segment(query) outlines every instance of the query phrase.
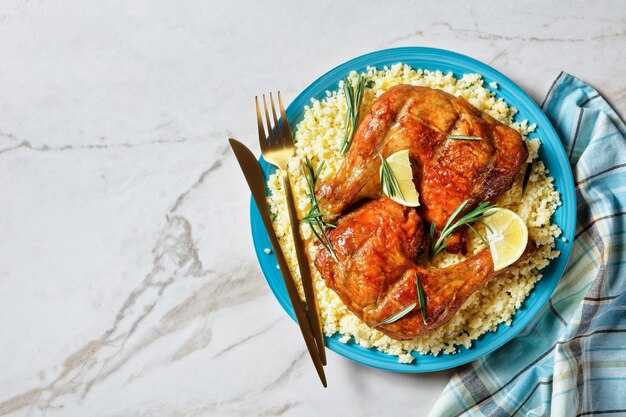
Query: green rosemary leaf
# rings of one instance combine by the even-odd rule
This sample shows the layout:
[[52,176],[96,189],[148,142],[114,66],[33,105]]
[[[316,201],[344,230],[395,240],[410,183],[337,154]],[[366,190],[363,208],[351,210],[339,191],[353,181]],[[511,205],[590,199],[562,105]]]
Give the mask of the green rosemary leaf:
[[452,236],[450,235],[448,236],[447,236],[443,239],[439,239],[436,244],[434,248],[435,249],[431,251],[430,258],[431,261],[440,253],[444,250],[448,242],[451,238]]
[[376,324],[371,327],[375,328],[379,326],[389,324],[394,322],[398,320],[406,315],[414,309],[417,305],[417,303],[413,303],[405,308],[401,311],[395,314],[381,322]]
[[436,227],[435,222],[432,222],[431,224],[429,236],[431,241],[432,242],[434,238],[435,230]]
[[401,189],[398,181],[395,175],[388,162],[379,153],[379,157],[381,161],[381,195],[386,195],[389,197],[393,197],[399,195],[403,199],[405,199]]
[[463,224],[472,223],[490,216],[494,213],[487,213],[492,207],[489,206],[490,203],[488,202],[484,202],[476,208],[458,220],[459,225],[457,228],[463,225]]
[[522,187],[522,200],[524,199],[525,193],[530,177],[534,164],[534,159],[530,164],[526,164],[526,167],[523,180]]
[[328,222],[323,219],[323,215],[319,209],[318,202],[315,193],[315,184],[325,162],[321,161],[316,171],[313,167],[312,161],[307,156],[301,166],[301,170],[305,178],[308,187],[307,194],[311,203],[311,208],[307,215],[299,220],[308,224],[314,236],[332,256],[337,262],[338,260],[331,241],[326,232],[327,227],[333,228],[337,227],[332,223]]
[[474,232],[484,245],[489,246],[489,244],[485,238],[472,226],[468,224],[467,226]]
[[366,86],[366,81],[360,73],[357,79],[356,86],[352,85],[348,78],[343,81],[343,90],[346,101],[347,108],[346,115],[346,129],[340,152],[342,156],[346,154],[351,144],[354,133],[358,124],[360,112],[360,107],[362,102],[364,90]]
[[[476,223],[483,225],[489,232],[493,234],[494,233],[492,228],[487,224],[481,221],[477,221]],[[484,216],[487,217],[488,217],[488,215]]]
[[301,221],[307,221],[311,220],[311,221],[316,219],[320,216],[316,213],[310,213],[308,214],[302,218],[301,217]]
[[386,190],[387,188],[388,192],[387,194],[393,196],[394,194],[394,190],[389,188],[389,177],[387,173],[386,172],[387,167],[386,166],[384,158],[379,153],[379,157],[381,160],[381,171],[380,190],[380,194],[383,195],[385,194],[385,188]]
[[416,283],[418,294],[418,298],[420,306],[420,309],[424,325],[425,324],[427,324],[426,307],[426,298],[418,275],[416,271],[415,275],[416,279]]
[[480,139],[482,138],[473,136],[457,135],[449,135],[448,137],[449,139],[458,140],[462,140],[477,141],[482,140]]
[[461,227],[466,226],[470,227],[481,239],[486,245],[488,245],[487,241],[471,226],[471,223],[479,222],[481,220],[492,215],[489,211],[496,206],[487,201],[482,203],[478,206],[457,220],[455,220],[470,201],[466,200],[460,204],[450,217],[440,234],[438,239],[434,243],[431,238],[430,261],[432,262],[436,256],[444,250],[447,243],[451,237],[453,232]]
[[389,177],[393,185],[393,189],[394,187],[398,193],[403,200],[405,199],[405,198],[402,191],[398,181],[393,171],[386,161],[384,162],[387,164]]
[[315,177],[315,179],[319,178],[319,176],[324,166],[325,162],[326,161],[322,160],[319,165],[316,172]]
[[312,232],[316,238],[332,256],[334,260],[338,262],[338,260],[331,242],[323,227],[317,220],[312,220],[307,221],[310,227]]
[[[379,193],[380,195],[384,195],[385,184],[384,183],[385,180],[384,176],[380,176],[382,177],[380,182]],[[382,175],[382,171],[381,169],[381,173]],[[382,169],[384,169],[383,167]]]
[[310,160],[307,156],[304,163],[301,167],[301,171],[306,181],[308,189],[307,194],[310,199],[314,194],[314,183],[315,179],[312,173],[312,165]]
[[448,229],[456,217],[465,207],[469,202],[469,200],[465,200],[459,205],[451,215],[448,220],[444,227],[442,232]]
[[324,247],[328,250],[331,255],[336,262],[340,262],[339,261],[333,247],[332,242],[326,233],[325,228],[323,225],[318,223],[318,227],[322,234]]
[[330,252],[329,248],[327,247],[327,243],[326,241],[319,233],[316,229],[315,224],[313,224],[317,222],[311,221],[307,221],[307,223],[310,227],[312,232],[318,241]]

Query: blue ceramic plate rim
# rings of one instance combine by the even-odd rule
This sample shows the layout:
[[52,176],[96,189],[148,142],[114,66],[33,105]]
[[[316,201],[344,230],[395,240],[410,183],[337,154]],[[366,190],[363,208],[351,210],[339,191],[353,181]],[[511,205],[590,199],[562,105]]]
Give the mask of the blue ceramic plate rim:
[[[519,87],[508,78],[488,65],[462,54],[440,49],[421,47],[404,47],[377,51],[354,58],[334,68],[316,80],[296,97],[285,111],[291,126],[296,126],[304,114],[304,106],[309,104],[312,98],[323,99],[328,91],[337,90],[339,81],[353,71],[364,72],[368,66],[382,67],[401,62],[417,69],[439,70],[444,73],[451,72],[458,77],[466,73],[477,73],[482,75],[486,88],[491,81],[497,83],[496,95],[519,110],[514,120],[526,120],[537,125],[537,129],[530,137],[540,137],[542,144],[539,155],[555,179],[555,185],[561,196],[562,205],[556,210],[553,220],[562,229],[565,240],[557,239],[556,247],[562,253],[542,270],[543,277],[537,284],[515,315],[510,326],[503,323],[499,325],[495,332],[489,332],[474,341],[471,348],[460,347],[455,355],[424,355],[414,352],[415,362],[408,364],[399,363],[397,357],[385,354],[373,348],[363,348],[352,340],[346,344],[339,341],[342,335],[336,334],[325,339],[328,348],[341,355],[358,363],[376,368],[405,373],[433,372],[466,364],[496,350],[525,328],[546,303],[556,287],[565,269],[571,250],[576,225],[576,209],[573,176],[564,148],[556,132],[544,114],[532,99]],[[271,245],[254,201],[251,199],[250,213],[253,241],[259,263],[270,288],[284,310],[295,322],[295,316],[273,253],[264,253]],[[260,163],[266,178],[275,170],[261,158]]]

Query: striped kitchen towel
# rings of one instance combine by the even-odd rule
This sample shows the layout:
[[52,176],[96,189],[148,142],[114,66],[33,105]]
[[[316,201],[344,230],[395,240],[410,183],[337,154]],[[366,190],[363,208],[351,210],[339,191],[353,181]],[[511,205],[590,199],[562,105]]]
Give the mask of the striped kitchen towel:
[[524,331],[501,349],[458,370],[454,375],[431,412],[431,416],[591,416],[626,416],[626,125],[596,90],[569,74],[561,73],[549,91],[542,107],[559,134],[574,172],[578,215],[576,233],[571,256],[564,275],[551,299]]

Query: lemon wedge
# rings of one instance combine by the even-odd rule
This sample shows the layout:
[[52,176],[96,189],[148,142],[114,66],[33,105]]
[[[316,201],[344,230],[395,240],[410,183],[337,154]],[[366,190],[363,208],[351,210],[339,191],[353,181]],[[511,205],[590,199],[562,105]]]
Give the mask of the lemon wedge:
[[390,193],[387,187],[387,183],[383,177],[383,167],[381,166],[380,174],[383,193],[394,201],[405,206],[414,207],[419,206],[419,195],[413,182],[413,175],[409,158],[409,154],[408,150],[402,150],[391,155],[385,159],[396,180],[401,192],[397,192]]
[[489,215],[482,221],[489,227],[486,232],[493,260],[495,272],[512,264],[518,260],[524,252],[528,242],[528,230],[524,221],[519,215],[510,210],[502,208],[495,208],[485,213]]

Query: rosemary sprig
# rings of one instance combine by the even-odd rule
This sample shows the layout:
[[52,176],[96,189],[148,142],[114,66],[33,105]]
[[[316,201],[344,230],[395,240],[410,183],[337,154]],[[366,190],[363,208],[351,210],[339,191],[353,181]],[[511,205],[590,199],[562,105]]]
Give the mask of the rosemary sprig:
[[[462,211],[469,202],[469,199],[462,202],[449,218],[438,239],[434,241],[435,226],[433,221],[430,230],[431,245],[430,252],[430,261],[432,262],[437,255],[443,251],[453,232],[463,226],[468,226],[480,239],[484,244],[488,245],[487,240],[470,225],[492,215],[487,212],[497,205],[484,202],[474,209],[462,217],[455,221],[456,218]],[[491,231],[487,225],[481,222],[484,225]]]
[[389,197],[393,197],[398,194],[402,199],[405,199],[398,181],[395,175],[388,162],[379,153],[379,157],[381,161],[381,170],[380,193],[382,195],[386,195]]
[[534,164],[534,160],[532,160],[530,164],[526,164],[526,167],[523,180],[522,187],[522,195],[521,193],[522,201],[525,195],[526,188],[528,184],[530,177]]
[[[413,303],[408,306],[399,312],[380,322],[372,326],[373,329],[379,326],[389,324],[395,322],[409,313],[416,307],[418,303]],[[427,324],[426,313],[426,300],[422,286],[418,276],[417,271],[415,274],[417,291],[421,314],[424,324]]]
[[427,324],[426,309],[426,300],[424,292],[418,275],[416,271],[415,275],[416,279],[416,284],[418,292],[418,299],[419,301],[422,318],[424,324]]
[[372,326],[372,328],[375,328],[379,326],[389,324],[394,322],[398,320],[406,315],[414,309],[417,305],[417,303],[412,303],[412,304],[408,306],[399,312],[386,319],[383,321]]
[[351,82],[346,78],[343,83],[343,90],[347,105],[346,120],[346,129],[340,152],[342,156],[346,154],[351,144],[353,136],[357,126],[359,118],[361,102],[362,102],[364,90],[367,82],[360,73],[357,79],[356,86],[353,86]]
[[307,195],[311,203],[311,208],[305,217],[300,220],[308,224],[317,240],[318,240],[338,263],[338,259],[333,248],[332,243],[326,232],[326,228],[336,228],[335,224],[325,221],[322,214],[319,209],[317,199],[315,195],[315,184],[324,165],[324,160],[320,163],[317,170],[314,170],[311,160],[307,156],[301,168],[307,184]]
[[477,141],[482,140],[480,139],[482,138],[473,136],[457,135],[449,135],[448,137],[449,139],[458,140],[462,140]]

